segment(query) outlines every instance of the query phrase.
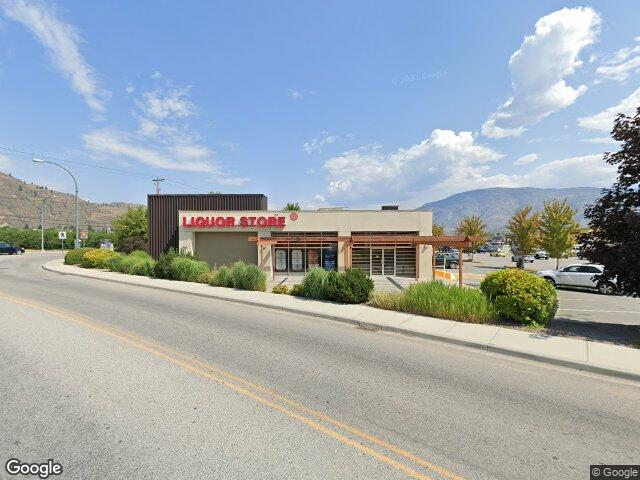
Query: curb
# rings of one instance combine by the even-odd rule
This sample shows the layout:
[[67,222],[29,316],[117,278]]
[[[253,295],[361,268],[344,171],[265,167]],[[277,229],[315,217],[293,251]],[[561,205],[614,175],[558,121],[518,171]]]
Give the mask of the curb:
[[354,325],[366,329],[384,331],[456,345],[518,358],[580,371],[593,373],[636,382],[640,382],[640,374],[601,366],[532,353],[501,347],[496,347],[488,344],[422,332],[386,325],[381,325],[351,318],[283,306],[270,305],[243,299],[225,297],[219,296],[214,293],[208,294],[178,290],[161,286],[141,285],[122,280],[95,277],[78,273],[61,272],[45,264],[40,265],[44,270],[61,275],[69,275],[131,286],[171,292],[262,308],[318,318]]

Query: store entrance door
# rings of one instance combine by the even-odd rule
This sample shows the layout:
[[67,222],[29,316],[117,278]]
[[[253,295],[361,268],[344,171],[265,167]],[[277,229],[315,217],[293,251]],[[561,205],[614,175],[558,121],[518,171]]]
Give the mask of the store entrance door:
[[391,248],[371,248],[371,256],[370,269],[371,275],[384,275],[395,276],[395,249]]

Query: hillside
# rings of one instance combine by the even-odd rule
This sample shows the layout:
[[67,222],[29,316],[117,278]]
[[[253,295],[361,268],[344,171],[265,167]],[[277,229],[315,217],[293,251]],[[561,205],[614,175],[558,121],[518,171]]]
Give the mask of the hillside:
[[[7,226],[21,228],[35,228],[40,227],[42,199],[53,193],[55,197],[48,199],[45,209],[45,226],[59,228],[75,226],[75,196],[60,192],[55,192],[34,184],[24,182],[12,176],[0,172],[0,226]],[[104,230],[111,226],[114,218],[124,212],[128,207],[136,205],[121,202],[109,203],[93,203],[80,199],[79,206],[80,229]]]
[[477,214],[485,221],[490,232],[504,232],[506,224],[515,211],[528,205],[532,205],[535,209],[539,210],[543,208],[543,202],[556,198],[560,199],[567,198],[572,207],[578,211],[576,218],[581,224],[585,224],[583,212],[585,206],[595,200],[600,194],[600,188],[584,187],[555,189],[525,188],[493,188],[472,190],[453,195],[438,201],[426,203],[415,210],[433,211],[434,215],[434,222],[444,224],[447,232],[452,233],[459,220],[466,216]]

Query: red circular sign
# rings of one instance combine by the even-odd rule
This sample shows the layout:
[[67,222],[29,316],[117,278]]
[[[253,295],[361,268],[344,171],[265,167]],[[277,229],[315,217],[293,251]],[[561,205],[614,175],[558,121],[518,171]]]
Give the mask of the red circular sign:
[[294,212],[290,214],[290,218],[292,221],[296,221],[298,218],[298,214],[295,212]]

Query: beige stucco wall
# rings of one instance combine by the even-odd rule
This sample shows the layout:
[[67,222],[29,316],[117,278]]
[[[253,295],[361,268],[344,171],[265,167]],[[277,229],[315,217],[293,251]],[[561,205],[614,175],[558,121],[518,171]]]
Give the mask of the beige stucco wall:
[[[179,248],[191,252],[197,253],[196,233],[208,232],[213,235],[217,232],[256,232],[259,237],[270,237],[272,232],[335,232],[339,236],[349,236],[354,232],[415,232],[419,235],[432,235],[432,212],[381,210],[331,210],[329,211],[299,211],[295,212],[275,211],[257,211],[251,212],[223,211],[179,211]],[[241,217],[285,217],[285,225],[281,227],[244,227],[240,226],[226,227],[183,227],[184,216],[189,223],[192,217],[234,217],[236,225]],[[420,246],[418,254],[419,273],[420,279],[429,279],[431,275],[431,246]],[[268,273],[272,273],[272,261],[269,246],[262,250],[263,268]],[[344,270],[344,243],[338,242],[338,270]],[[296,220],[291,219],[292,212],[298,215]],[[260,258],[260,247],[256,247]]]

